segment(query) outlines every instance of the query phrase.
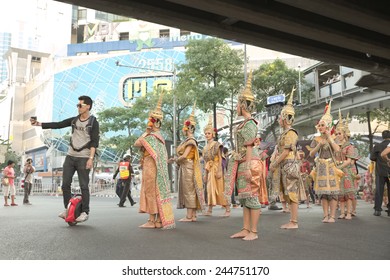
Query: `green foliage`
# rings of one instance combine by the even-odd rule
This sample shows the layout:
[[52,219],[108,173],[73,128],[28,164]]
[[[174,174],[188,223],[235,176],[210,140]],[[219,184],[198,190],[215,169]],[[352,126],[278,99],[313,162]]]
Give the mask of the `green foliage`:
[[[371,122],[375,120],[377,122],[377,126],[372,128],[373,129],[372,133],[376,133],[377,129],[381,127],[384,129],[390,129],[390,109],[388,108],[377,108],[370,111],[370,116]],[[353,117],[356,117],[359,121],[361,123],[367,123],[368,121],[367,117],[367,113],[362,113],[357,115]]]
[[17,174],[20,169],[21,161],[21,155],[18,155],[14,150],[13,152],[12,147],[8,140],[6,140],[0,139],[0,145],[5,145],[7,148],[7,150],[4,156],[5,156],[5,161],[4,163],[0,163],[0,168],[1,170],[7,166],[8,159],[9,160],[11,160],[15,162],[15,166],[14,169]]
[[186,57],[186,63],[179,66],[177,91],[186,93],[188,95],[192,96],[192,100],[197,102],[197,106],[203,111],[206,112],[212,109],[212,104],[224,104],[226,98],[230,97],[231,91],[228,90],[232,88],[239,89],[242,75],[242,71],[244,60],[243,52],[231,49],[223,40],[214,38],[203,40],[194,40],[189,42],[187,46]]
[[[298,78],[299,74],[296,70],[288,68],[284,61],[280,59],[276,59],[276,60],[270,63],[263,64],[257,69],[253,73],[253,78],[252,89],[257,101],[257,111],[259,112],[264,111],[265,107],[267,103],[267,97],[275,95],[284,94],[286,95],[286,101],[294,85],[297,89],[298,87]],[[298,88],[294,94],[294,100],[298,99]]]

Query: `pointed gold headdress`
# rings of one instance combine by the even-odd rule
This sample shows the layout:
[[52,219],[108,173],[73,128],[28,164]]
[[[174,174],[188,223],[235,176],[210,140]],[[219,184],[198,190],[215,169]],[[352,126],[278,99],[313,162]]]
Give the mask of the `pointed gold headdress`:
[[162,109],[162,102],[164,93],[163,89],[160,94],[160,95],[156,108],[149,113],[149,117],[151,117],[158,120],[162,121],[163,117],[163,113],[161,107]]
[[239,99],[244,99],[244,100],[253,102],[254,100],[254,96],[252,92],[252,83],[251,85],[252,79],[252,72],[251,70],[247,79],[245,88],[241,93],[239,97],[241,98]]
[[295,110],[293,106],[293,98],[294,92],[296,89],[294,85],[290,94],[289,99],[287,103],[283,108],[281,112],[281,115],[284,120],[286,120],[289,125],[291,125],[292,124],[294,120]]
[[345,134],[347,137],[351,137],[351,133],[349,127],[349,121],[350,123],[349,116],[349,111],[348,113],[344,123],[344,128]]
[[204,134],[206,131],[210,131],[214,133],[214,128],[212,120],[212,116],[210,113],[209,118],[209,120],[207,125],[205,127],[203,131],[204,131]]
[[339,108],[339,121],[338,121],[336,129],[345,132],[345,128],[344,123],[342,117],[341,111]]
[[322,121],[325,122],[326,126],[331,127],[332,125],[333,118],[330,112],[331,112],[331,99],[328,104],[327,104],[325,108],[325,112],[323,116],[321,117],[320,122]]

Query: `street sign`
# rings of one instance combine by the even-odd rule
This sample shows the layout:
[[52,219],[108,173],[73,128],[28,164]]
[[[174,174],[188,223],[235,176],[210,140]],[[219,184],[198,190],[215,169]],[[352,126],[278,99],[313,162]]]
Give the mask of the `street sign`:
[[276,95],[267,97],[267,105],[270,105],[278,103],[284,103],[285,101],[285,95],[283,94],[279,95]]

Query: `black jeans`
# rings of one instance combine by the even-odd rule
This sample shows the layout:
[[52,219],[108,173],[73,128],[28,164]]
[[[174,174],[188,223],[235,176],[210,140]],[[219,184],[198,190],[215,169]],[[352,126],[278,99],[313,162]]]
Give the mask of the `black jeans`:
[[[376,179],[376,185],[375,200],[375,204],[374,209],[377,211],[382,211],[382,209],[381,207],[383,202],[384,190],[385,184],[387,185],[388,195],[388,199],[390,196],[390,186],[389,177],[379,176],[377,174]],[[388,200],[387,208],[390,210],[390,201]]]
[[121,193],[119,205],[122,206],[123,206],[126,201],[127,196],[132,206],[134,203],[134,201],[131,196],[130,186],[131,182],[131,179],[122,180],[121,178],[122,186],[122,193]]
[[32,184],[27,182],[25,182],[24,185],[24,196],[23,203],[29,203],[29,195],[31,194]]
[[64,162],[63,167],[63,179],[62,188],[64,205],[66,209],[72,196],[71,191],[71,186],[74,173],[77,171],[82,197],[82,212],[86,212],[88,215],[89,211],[90,194],[89,189],[89,177],[90,169],[86,169],[86,164],[89,158],[80,158],[67,155]]

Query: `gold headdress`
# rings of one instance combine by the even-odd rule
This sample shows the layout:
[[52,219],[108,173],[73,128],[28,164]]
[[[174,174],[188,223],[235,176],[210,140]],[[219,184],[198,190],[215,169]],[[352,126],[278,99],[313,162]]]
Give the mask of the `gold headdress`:
[[203,131],[204,131],[204,133],[207,131],[212,131],[213,135],[214,133],[214,128],[212,119],[212,115],[210,113],[209,117],[209,121],[207,125],[205,127]]
[[348,113],[344,123],[344,128],[345,134],[347,137],[351,137],[351,133],[349,127],[349,111]]
[[163,117],[163,113],[161,107],[162,109],[162,102],[164,93],[163,89],[160,94],[160,95],[156,108],[149,113],[149,117],[151,117],[158,120],[162,121]]
[[339,121],[338,121],[336,129],[345,132],[345,128],[341,113],[341,111],[339,108]]
[[184,130],[188,130],[188,128],[191,124],[194,128],[196,124],[195,116],[194,114],[195,114],[196,101],[195,100],[191,114],[187,120],[185,120],[183,128]]
[[328,104],[327,104],[325,108],[325,112],[323,116],[321,117],[320,122],[322,121],[325,122],[326,126],[331,127],[332,125],[333,118],[330,112],[331,112],[331,99]]
[[286,120],[289,125],[293,124],[295,112],[293,105],[293,99],[294,91],[296,90],[295,86],[293,86],[289,99],[287,103],[283,108],[281,112],[281,115],[284,120]]
[[[238,97],[238,100],[241,105],[241,107],[249,112],[252,112],[254,109],[254,99],[255,99],[251,88],[252,88],[251,84],[252,80],[252,71],[250,71],[246,84],[245,88],[240,94]],[[251,102],[249,103],[251,104],[247,104],[247,101]]]

